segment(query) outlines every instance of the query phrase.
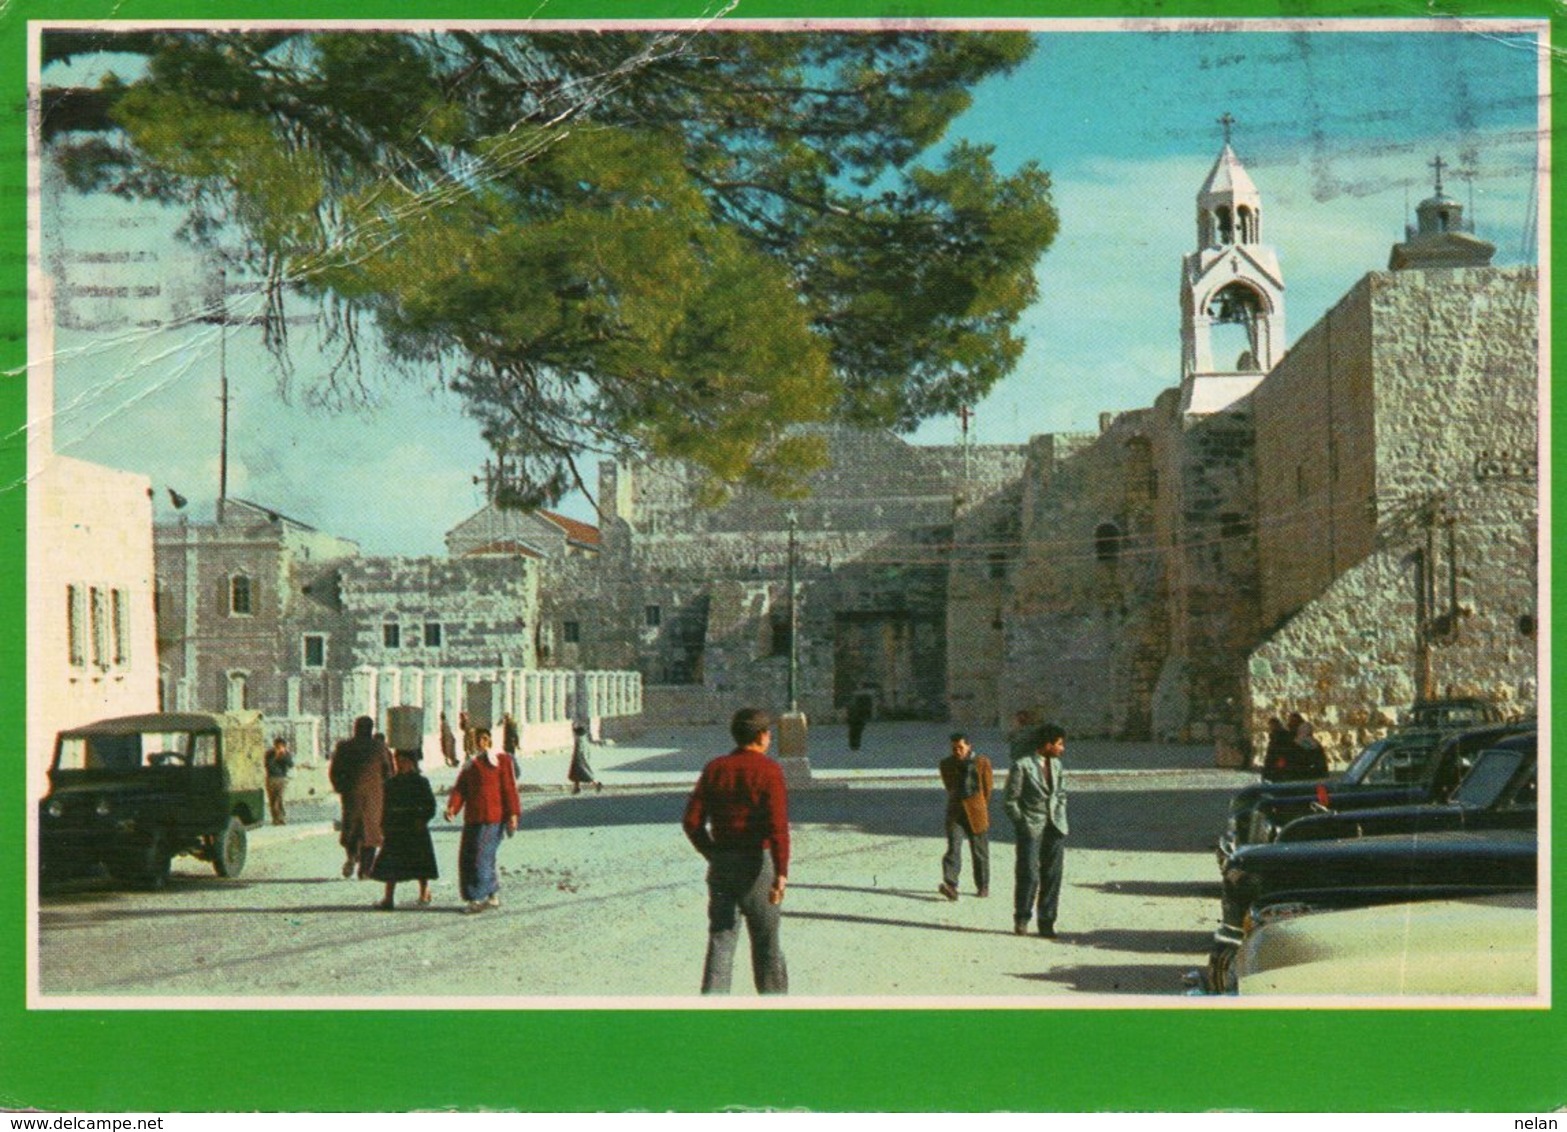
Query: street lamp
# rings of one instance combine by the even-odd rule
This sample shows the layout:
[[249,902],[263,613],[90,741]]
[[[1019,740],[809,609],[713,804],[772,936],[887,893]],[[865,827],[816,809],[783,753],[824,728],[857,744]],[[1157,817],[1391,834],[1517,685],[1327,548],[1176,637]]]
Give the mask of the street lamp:
[[786,515],[788,526],[788,550],[787,583],[789,597],[788,678],[787,697],[789,708],[778,720],[778,740],[779,760],[790,788],[811,784],[811,772],[807,749],[807,719],[798,707],[798,656],[797,547],[798,515],[791,508]]

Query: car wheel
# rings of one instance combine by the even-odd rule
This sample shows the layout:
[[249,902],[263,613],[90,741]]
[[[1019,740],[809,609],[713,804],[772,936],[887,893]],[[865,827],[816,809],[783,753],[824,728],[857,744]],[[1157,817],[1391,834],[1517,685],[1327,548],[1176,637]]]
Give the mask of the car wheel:
[[247,835],[244,825],[237,817],[231,816],[223,830],[217,836],[213,849],[212,863],[217,874],[224,877],[237,877],[243,870],[247,853]]

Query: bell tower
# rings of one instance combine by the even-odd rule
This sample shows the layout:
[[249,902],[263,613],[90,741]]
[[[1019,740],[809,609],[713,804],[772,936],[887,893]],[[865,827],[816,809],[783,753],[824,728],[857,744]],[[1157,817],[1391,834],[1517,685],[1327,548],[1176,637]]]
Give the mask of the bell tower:
[[1251,392],[1284,353],[1284,284],[1275,251],[1263,241],[1262,196],[1230,145],[1234,119],[1227,113],[1218,120],[1225,134],[1222,149],[1196,197],[1197,250],[1183,257],[1181,287],[1182,329],[1182,412],[1199,415],[1220,411]]

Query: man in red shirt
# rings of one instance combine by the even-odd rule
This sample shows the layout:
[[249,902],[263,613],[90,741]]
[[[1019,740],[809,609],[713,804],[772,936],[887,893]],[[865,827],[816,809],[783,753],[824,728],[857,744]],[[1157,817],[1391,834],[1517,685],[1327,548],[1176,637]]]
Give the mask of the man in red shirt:
[[490,750],[491,734],[485,727],[473,730],[476,754],[463,767],[451,790],[445,812],[448,822],[464,811],[464,824],[459,849],[459,883],[467,914],[482,912],[499,906],[496,860],[501,838],[516,832],[520,810],[514,766],[511,756]]
[[737,749],[706,764],[686,809],[682,827],[693,845],[709,862],[709,938],[701,989],[703,994],[729,993],[740,917],[745,919],[751,942],[753,975],[759,994],[787,994],[787,970],[779,939],[780,909],[787,883],[790,846],[785,783],[780,766],[767,756],[773,732],[770,715],[758,709],[742,709],[733,716],[730,730]]

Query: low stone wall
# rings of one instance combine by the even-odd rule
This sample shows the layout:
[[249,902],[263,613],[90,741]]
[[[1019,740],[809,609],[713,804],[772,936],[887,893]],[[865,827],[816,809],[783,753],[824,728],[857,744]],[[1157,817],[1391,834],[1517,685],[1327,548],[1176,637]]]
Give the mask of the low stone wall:
[[627,734],[659,726],[727,724],[736,709],[745,705],[737,702],[732,694],[724,693],[698,685],[648,685],[643,688],[642,711],[638,716],[612,720],[609,730],[612,735]]

